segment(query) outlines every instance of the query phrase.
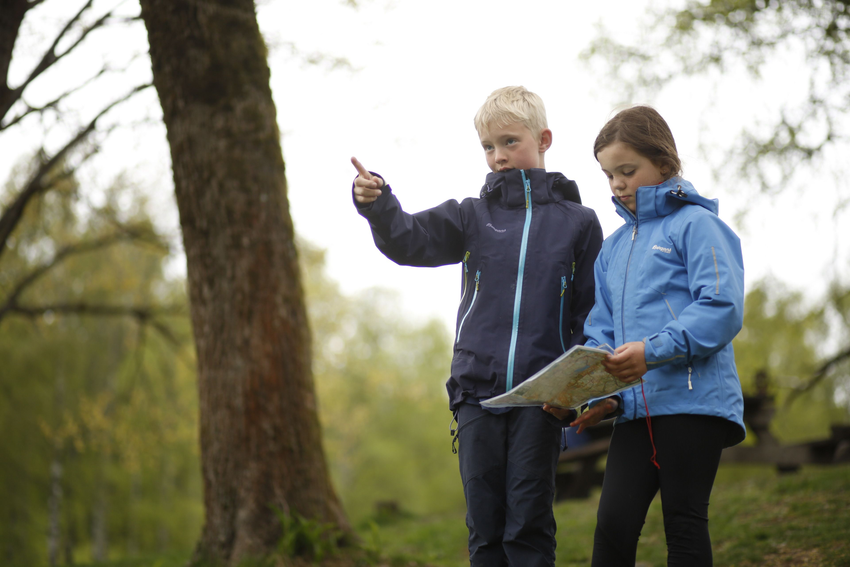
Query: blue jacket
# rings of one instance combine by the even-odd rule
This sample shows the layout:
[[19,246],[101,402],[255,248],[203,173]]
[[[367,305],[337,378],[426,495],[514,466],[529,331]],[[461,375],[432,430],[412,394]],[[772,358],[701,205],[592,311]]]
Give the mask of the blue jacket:
[[541,168],[488,174],[480,198],[454,199],[413,215],[405,212],[387,184],[378,200],[366,206],[356,203],[359,213],[369,221],[375,243],[386,256],[400,265],[433,266],[462,263],[462,286],[451,372],[447,385],[451,410],[465,401],[489,399],[524,381],[572,346],[584,343],[583,324],[593,304],[593,263],[601,247],[602,231],[594,211],[581,205],[576,184],[559,173],[548,173]]
[[[614,199],[618,212],[626,223],[606,239],[595,265],[596,301],[584,329],[588,347],[607,343],[615,347],[631,341],[644,341],[648,371],[643,386],[650,415],[696,414],[723,417],[738,426],[727,440],[728,445],[738,444],[746,435],[743,419],[743,399],[731,342],[743,325],[744,283],[743,261],[739,237],[717,216],[718,202],[700,196],[690,183],[678,176],[658,186],[640,187],[637,192],[636,216]],[[641,387],[621,392],[621,422],[646,416]]]

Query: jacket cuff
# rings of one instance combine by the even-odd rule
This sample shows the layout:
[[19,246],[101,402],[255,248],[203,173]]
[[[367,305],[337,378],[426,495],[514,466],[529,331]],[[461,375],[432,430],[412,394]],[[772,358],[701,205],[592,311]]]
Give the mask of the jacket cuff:
[[624,405],[622,397],[619,395],[614,395],[612,396],[608,396],[604,398],[599,398],[592,400],[588,403],[588,407],[591,408],[608,399],[613,399],[617,402],[618,406],[616,410],[605,415],[602,419],[605,420],[618,417],[624,413]]
[[643,339],[644,345],[644,355],[646,364],[649,370],[678,360],[684,360],[685,355],[675,353],[672,342],[667,334],[657,333]]
[[358,210],[366,211],[371,210],[374,204],[391,192],[391,190],[385,179],[379,174],[373,171],[369,171],[370,174],[381,179],[383,184],[381,187],[382,194],[374,201],[370,203],[361,203],[356,200],[354,193],[354,182],[357,178],[356,176],[352,182],[351,195],[353,203]]

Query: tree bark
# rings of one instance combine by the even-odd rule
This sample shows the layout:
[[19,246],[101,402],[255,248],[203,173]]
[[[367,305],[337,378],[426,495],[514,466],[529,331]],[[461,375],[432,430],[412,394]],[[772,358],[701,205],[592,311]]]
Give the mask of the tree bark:
[[141,0],[142,14],[148,33],[154,81],[162,105],[172,160],[174,183],[187,260],[188,287],[196,347],[200,401],[200,439],[204,485],[205,523],[194,559],[230,564],[271,551],[280,535],[280,526],[271,507],[333,524],[347,533],[351,530],[329,478],[321,440],[311,366],[310,336],[286,190],[285,170],[270,87],[266,48],[260,33],[253,0]]

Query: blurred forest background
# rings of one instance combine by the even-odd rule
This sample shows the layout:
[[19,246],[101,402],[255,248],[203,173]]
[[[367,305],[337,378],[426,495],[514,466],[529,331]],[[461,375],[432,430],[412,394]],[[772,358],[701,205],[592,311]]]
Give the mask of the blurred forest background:
[[[191,550],[198,540],[204,517],[198,434],[199,425],[195,351],[185,281],[167,270],[180,248],[158,224],[144,186],[129,173],[116,175],[108,187],[92,191],[81,172],[117,129],[134,126],[101,118],[150,85],[126,84],[126,94],[102,103],[94,115],[81,118],[79,92],[120,75],[121,69],[108,65],[60,84],[35,81],[93,35],[113,26],[141,26],[136,17],[96,9],[84,2],[54,37],[37,37],[37,26],[21,28],[32,34],[14,54],[30,63],[22,81],[11,84],[7,77],[16,37],[0,34],[9,57],[0,71],[0,138],[45,135],[42,148],[13,166],[0,191],[0,548],[0,563],[11,566],[54,565]],[[373,288],[352,298],[345,285],[327,276],[323,250],[302,239],[298,247],[313,344],[313,370],[325,451],[335,487],[352,524],[361,525],[390,508],[418,517],[463,510],[463,499],[449,433],[450,417],[442,388],[451,356],[451,338],[441,322],[405,318],[393,290]],[[771,425],[776,437],[786,443],[828,437],[830,424],[847,423],[850,410],[850,281],[837,277],[818,300],[775,279],[764,279],[747,292],[744,329],[735,342],[739,373],[746,393],[755,393],[754,375],[766,372],[779,409]],[[781,187],[801,164],[823,168],[823,154],[844,143],[850,64],[849,24],[844,3],[830,0],[806,13],[807,1],[714,3],[701,13],[696,2],[675,13],[674,32],[651,50],[685,45],[694,29],[709,34],[713,25],[736,40],[757,36],[760,13],[780,5],[772,30],[787,19],[829,32],[824,46],[815,46],[827,67],[811,83],[830,97],[812,94],[808,114],[782,118],[777,135],[746,141],[743,161],[764,164],[758,172],[767,189]],[[589,48],[587,58],[645,62],[650,58],[634,49],[602,41]],[[708,49],[704,60],[679,61],[681,73],[699,73],[714,65],[721,67],[736,53]],[[0,24],[6,25],[15,6],[33,9],[59,0],[0,1]],[[744,54],[762,53],[782,40],[774,37],[739,47]],[[802,133],[816,117],[823,120],[819,141]],[[832,24],[817,19],[829,11]],[[846,207],[846,197],[828,206]],[[802,33],[788,28],[784,37]]]

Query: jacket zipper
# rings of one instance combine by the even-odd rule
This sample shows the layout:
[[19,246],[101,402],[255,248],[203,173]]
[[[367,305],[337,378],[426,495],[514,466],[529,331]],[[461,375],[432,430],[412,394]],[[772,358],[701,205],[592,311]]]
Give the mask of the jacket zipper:
[[[626,272],[624,278],[621,302],[621,322],[622,336],[624,343],[626,339],[625,328],[625,298],[626,290],[630,268],[631,260],[635,244],[635,240],[638,230],[638,221],[636,213],[628,212],[635,217],[635,223],[632,231],[631,240],[631,246],[628,257]],[[637,418],[637,400],[635,400],[634,417]],[[635,195],[635,200],[637,200],[637,195]]]
[[563,327],[564,319],[563,320],[564,312],[564,298],[567,287],[567,281],[566,276],[562,276],[561,279],[560,304],[559,323],[559,333],[562,351],[566,352],[564,341]]
[[464,256],[462,261],[463,265],[462,292],[461,301],[462,302],[465,296],[467,289],[467,275],[469,270],[468,267],[468,260],[470,256],[470,251],[467,251]]
[[638,230],[637,217],[635,217],[635,224],[633,228],[631,239],[632,242],[628,257],[626,273],[625,274],[621,302],[621,326],[624,343],[626,341],[625,328],[625,304],[626,306],[625,297],[630,267],[631,260],[635,244],[635,240]]
[[518,328],[521,303],[524,268],[527,250],[527,243],[532,216],[531,186],[524,170],[521,170],[525,194],[526,212],[525,222],[522,237],[518,269],[516,290],[513,313],[513,320],[510,347],[508,359],[506,382],[506,391],[510,391],[513,387],[513,379],[515,360],[515,354],[518,335]]
[[461,335],[461,331],[465,320],[471,311],[476,300],[479,287],[480,277],[480,270],[477,270],[475,278],[475,286],[474,291],[470,305],[468,309],[461,320],[458,330],[456,340],[456,344],[458,343]]

